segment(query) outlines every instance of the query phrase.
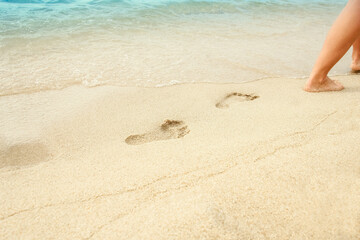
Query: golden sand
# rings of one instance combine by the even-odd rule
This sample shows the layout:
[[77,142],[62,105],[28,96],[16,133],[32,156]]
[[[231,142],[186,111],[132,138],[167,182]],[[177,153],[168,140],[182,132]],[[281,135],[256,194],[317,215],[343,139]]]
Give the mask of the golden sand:
[[242,84],[188,84],[159,88],[137,88],[105,87],[85,88],[77,86],[61,90],[0,97],[0,239],[229,239],[360,239],[360,76],[335,77],[347,87],[344,91],[314,94],[301,91],[305,79],[268,79]]

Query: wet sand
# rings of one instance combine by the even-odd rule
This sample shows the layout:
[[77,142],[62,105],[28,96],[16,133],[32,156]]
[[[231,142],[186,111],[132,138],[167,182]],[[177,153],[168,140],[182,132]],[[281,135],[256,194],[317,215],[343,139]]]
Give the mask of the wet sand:
[[274,78],[239,84],[185,84],[159,88],[146,88],[106,86],[90,88],[75,86],[59,90],[0,97],[0,239],[300,239],[360,239],[360,75],[334,77],[345,85],[345,91],[313,94],[302,91],[304,79]]

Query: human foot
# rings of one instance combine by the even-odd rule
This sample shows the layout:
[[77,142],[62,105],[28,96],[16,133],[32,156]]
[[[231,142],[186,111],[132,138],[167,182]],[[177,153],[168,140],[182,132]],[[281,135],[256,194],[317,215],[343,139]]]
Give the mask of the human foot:
[[340,82],[332,80],[328,77],[327,77],[322,81],[314,81],[308,80],[304,88],[305,91],[310,92],[315,92],[334,91],[340,91],[344,89],[343,85]]

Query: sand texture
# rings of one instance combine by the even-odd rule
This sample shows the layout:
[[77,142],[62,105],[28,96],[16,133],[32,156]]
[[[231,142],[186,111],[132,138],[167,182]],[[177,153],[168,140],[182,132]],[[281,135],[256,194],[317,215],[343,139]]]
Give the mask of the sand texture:
[[352,75],[335,77],[345,85],[345,91],[313,94],[301,91],[305,79],[268,79],[242,84],[188,84],[157,88],[130,88],[109,86],[90,88],[75,86],[60,90],[0,97],[0,239],[155,239],[222,239],[226,240],[275,239],[317,239],[360,240],[360,76]]

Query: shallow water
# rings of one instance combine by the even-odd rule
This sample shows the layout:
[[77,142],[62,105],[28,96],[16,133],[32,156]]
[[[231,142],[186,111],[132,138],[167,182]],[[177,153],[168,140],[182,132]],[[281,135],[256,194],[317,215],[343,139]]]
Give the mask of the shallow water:
[[[101,0],[0,0],[0,95],[7,95],[51,89],[59,89],[75,84],[82,84],[86,86],[108,85],[131,86],[160,86],[179,83],[198,82],[243,82],[261,78],[282,76],[293,77],[302,77],[308,75],[320,49],[327,31],[347,1],[316,1],[216,0],[199,1],[181,0],[131,0],[125,1]],[[333,69],[332,74],[347,74],[350,60],[348,55]]]

